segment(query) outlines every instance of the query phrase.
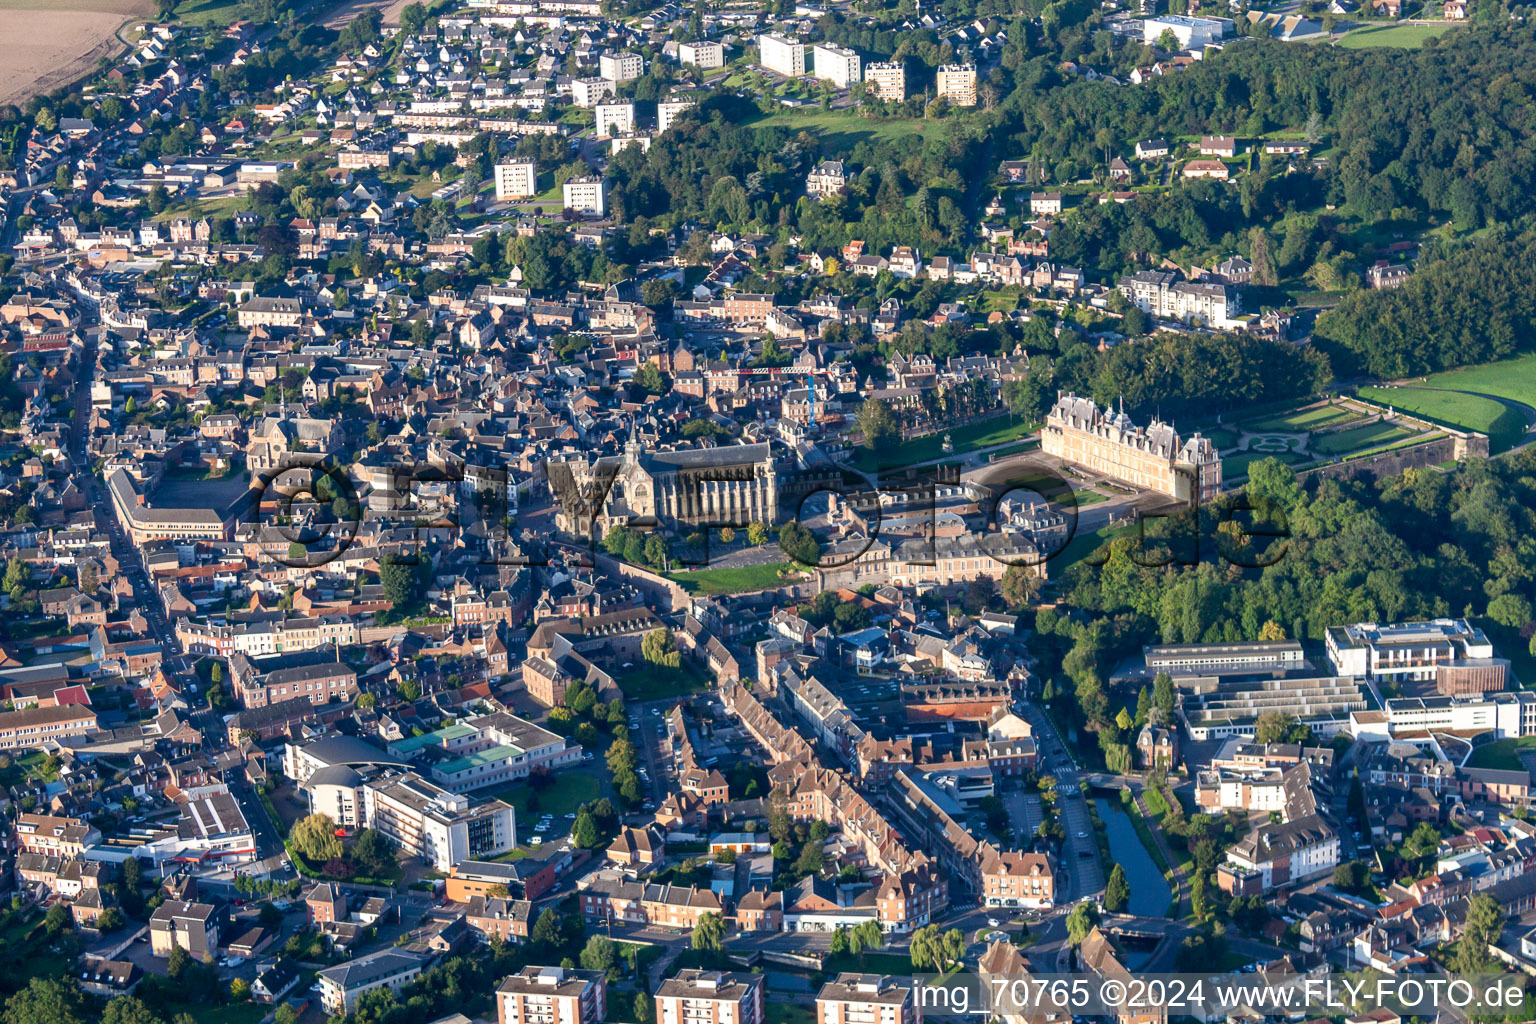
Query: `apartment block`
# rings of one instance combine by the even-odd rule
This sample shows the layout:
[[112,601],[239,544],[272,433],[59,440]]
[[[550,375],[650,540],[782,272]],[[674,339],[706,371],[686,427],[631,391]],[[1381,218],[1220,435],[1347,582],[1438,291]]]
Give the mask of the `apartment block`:
[[936,88],[938,98],[946,99],[954,106],[974,106],[977,101],[977,72],[974,64],[940,66],[936,74]]
[[577,106],[590,109],[595,106],[605,98],[616,94],[616,82],[606,78],[599,77],[574,80],[571,84],[572,99]]
[[601,78],[615,82],[629,81],[640,77],[644,72],[643,58],[637,53],[624,52],[615,54],[604,54],[599,57],[599,70]]
[[767,70],[789,77],[803,76],[806,72],[805,47],[802,43],[777,34],[765,33],[758,36],[761,65]]
[[816,1024],[921,1024],[923,1014],[913,986],[900,984],[890,977],[875,974],[841,973],[835,979],[824,984],[817,996]]
[[680,44],[678,51],[679,63],[706,69],[722,67],[725,63],[724,48],[720,42],[698,41]]
[[572,179],[563,185],[563,207],[581,213],[599,217],[606,216],[606,200],[608,189],[607,181],[601,177],[594,176]]
[[840,47],[823,44],[816,44],[813,49],[814,74],[816,78],[829,81],[840,88],[848,88],[861,80],[861,59],[855,51]]
[[537,174],[535,162],[530,159],[525,159],[496,164],[495,169],[495,186],[497,199],[501,200],[530,198],[537,194]]
[[675,120],[686,111],[694,107],[695,103],[691,101],[666,101],[657,104],[658,130],[663,132],[669,129]]
[[509,804],[494,799],[475,805],[465,796],[449,792],[412,772],[378,779],[362,787],[366,822],[405,850],[431,862],[437,871],[446,871],[464,860],[501,854],[515,847],[515,811]]
[[763,976],[727,972],[686,969],[664,982],[655,996],[655,1013],[657,1024],[763,1024]]
[[635,106],[631,103],[600,103],[595,108],[596,125],[595,132],[598,137],[610,137],[633,133],[635,125]]
[[599,1024],[606,1016],[606,977],[603,972],[550,966],[528,966],[502,980],[496,991],[497,1024]]
[[903,102],[906,98],[906,81],[904,64],[896,62],[877,62],[866,65],[864,71],[864,81],[870,92],[878,98],[892,102]]

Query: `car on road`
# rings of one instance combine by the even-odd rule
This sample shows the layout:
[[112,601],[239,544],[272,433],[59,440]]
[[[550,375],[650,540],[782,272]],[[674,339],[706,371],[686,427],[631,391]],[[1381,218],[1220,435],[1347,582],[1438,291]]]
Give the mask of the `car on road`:
[[543,836],[534,836],[529,841],[529,845],[534,846],[539,846],[543,844],[544,840]]
[[990,927],[996,928],[1000,926],[1000,921],[996,918],[988,918],[987,922]]
[[1088,837],[1088,833],[1085,831],[1080,831],[1076,833],[1076,838],[1081,839],[1085,839]]

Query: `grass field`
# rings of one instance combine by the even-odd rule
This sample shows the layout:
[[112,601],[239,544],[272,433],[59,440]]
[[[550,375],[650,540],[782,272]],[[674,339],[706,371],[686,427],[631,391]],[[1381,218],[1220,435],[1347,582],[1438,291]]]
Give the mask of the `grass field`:
[[944,121],[924,121],[905,119],[883,119],[867,118],[845,111],[787,108],[749,123],[758,127],[785,127],[796,131],[805,130],[817,135],[825,152],[833,153],[847,150],[862,142],[877,141],[896,142],[915,136],[926,138],[946,138],[950,132],[950,124]]
[[1342,406],[1320,406],[1310,409],[1269,416],[1249,422],[1242,422],[1240,427],[1251,432],[1304,432],[1341,423],[1358,416],[1356,412]]
[[1361,387],[1358,392],[1361,397],[1443,425],[1484,433],[1490,437],[1490,447],[1493,452],[1503,451],[1513,445],[1525,432],[1524,418],[1516,411],[1494,399],[1470,393],[1399,388]]
[[1351,428],[1314,439],[1311,445],[1312,450],[1322,455],[1338,455],[1362,449],[1387,445],[1413,436],[1413,432],[1384,422],[1378,422]]
[[1426,25],[1389,25],[1362,27],[1349,32],[1337,41],[1336,45],[1354,49],[1382,47],[1417,49],[1422,47],[1428,38],[1445,35],[1447,31],[1455,30],[1458,26],[1453,23]]
[[901,469],[929,461],[944,458],[943,441],[946,432],[950,437],[955,455],[1018,440],[1038,429],[1036,424],[1007,415],[995,417],[949,430],[914,438],[901,442],[894,451],[877,456],[866,448],[858,449],[855,463],[862,471],[871,472],[880,469]]
[[781,571],[800,570],[791,562],[778,562],[769,564],[732,568],[704,569],[689,572],[674,572],[667,576],[690,593],[709,595],[750,592],[776,587],[787,581],[780,576]]
[[1477,768],[1518,771],[1524,769],[1517,755],[1517,750],[1536,748],[1536,737],[1523,737],[1498,740],[1476,748],[1467,762],[1467,766]]
[[707,689],[708,682],[693,665],[684,661],[677,669],[663,668],[650,664],[644,664],[616,679],[627,700],[644,701],[667,697],[683,696]]
[[198,26],[227,25],[236,20],[239,0],[184,0],[176,8],[176,17],[185,23]]
[[1447,371],[1432,375],[1423,382],[1428,386],[1507,398],[1524,404],[1536,406],[1536,353],[1526,356]]
[[1221,458],[1223,479],[1236,479],[1247,475],[1249,467],[1255,462],[1266,457],[1274,457],[1288,464],[1299,463],[1306,460],[1292,452],[1275,452],[1245,451]]
[[[596,800],[600,794],[599,779],[585,773],[568,771],[552,776],[553,782],[537,790],[525,783],[496,792],[495,797],[513,805],[519,815],[550,813],[558,815],[574,813],[581,804]],[[530,807],[531,799],[536,796],[538,800]]]

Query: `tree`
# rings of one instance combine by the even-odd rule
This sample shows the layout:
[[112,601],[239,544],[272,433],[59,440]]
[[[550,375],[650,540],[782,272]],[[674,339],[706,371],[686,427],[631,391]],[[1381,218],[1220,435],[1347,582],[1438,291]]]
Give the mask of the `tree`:
[[850,934],[850,951],[855,952],[862,950],[878,950],[884,945],[884,934],[878,922],[873,920],[866,920],[853,928]]
[[342,856],[342,843],[335,833],[337,827],[334,819],[324,813],[313,813],[295,823],[290,836],[295,848],[309,861],[321,863]]
[[163,1024],[162,1019],[141,999],[131,995],[123,995],[111,999],[104,1008],[100,1020],[100,1024]]
[[651,997],[643,991],[636,993],[633,1008],[633,1015],[637,1024],[652,1024],[654,1017],[654,1011]]
[[602,839],[592,813],[587,807],[583,806],[579,810],[571,833],[573,842],[579,847],[585,849],[594,849],[601,845]]
[[886,453],[899,437],[899,427],[888,403],[880,399],[872,399],[864,402],[859,408],[855,416],[856,423],[863,436],[863,443],[866,448],[878,454]]
[[1037,573],[1030,568],[1022,565],[1010,565],[1003,574],[1000,590],[1004,601],[1010,609],[1019,610],[1029,605],[1040,589],[1041,581]]
[[1370,871],[1364,863],[1357,859],[1337,865],[1333,877],[1333,886],[1346,892],[1358,894],[1366,889],[1370,883]]
[[1258,639],[1261,641],[1266,641],[1270,642],[1281,641],[1285,640],[1285,633],[1283,628],[1272,619],[1266,621],[1260,630]]
[[1255,743],[1266,744],[1286,741],[1295,726],[1299,724],[1295,717],[1278,711],[1260,713],[1255,723]]
[[767,542],[768,534],[767,527],[761,521],[752,521],[747,528],[747,534],[748,542],[755,547],[759,547]]
[[250,981],[238,977],[231,980],[229,987],[230,1001],[237,1003],[248,1001],[251,997]]
[[397,609],[410,604],[415,599],[417,584],[414,567],[394,553],[388,553],[381,558],[379,572],[384,597]]
[[1097,923],[1098,918],[1096,910],[1091,902],[1082,902],[1073,907],[1067,918],[1067,924],[1069,940],[1072,945],[1079,945]]
[[[830,940],[829,945],[829,952],[835,955],[849,952],[849,935],[846,926],[839,925]],[[911,954],[915,967],[918,963],[917,958],[918,942],[914,935]]]
[[220,662],[214,661],[210,668],[210,682],[215,685],[222,683],[223,679],[223,668]]
[[559,914],[551,908],[546,908],[539,916],[530,934],[530,942],[535,948],[548,952],[559,946],[561,942],[561,923]]
[[1167,723],[1172,721],[1176,698],[1171,676],[1163,672],[1158,672],[1154,679],[1152,701],[1159,715],[1158,723]]
[[707,912],[700,917],[691,937],[691,946],[695,951],[722,952],[725,933],[725,925],[721,915],[713,912]]
[[1519,630],[1533,620],[1531,601],[1515,593],[1503,593],[1490,600],[1487,609],[1488,617],[1499,624],[1513,630]]
[[720,528],[719,536],[722,543],[727,544],[733,543],[736,535],[735,530],[728,526]]
[[353,859],[374,875],[382,875],[388,873],[397,862],[396,854],[388,840],[378,830],[371,828],[362,828],[357,834],[353,849]]
[[819,874],[825,866],[825,858],[823,849],[820,843],[813,841],[809,841],[803,846],[795,864],[795,871],[807,875]]
[[1127,904],[1129,896],[1128,882],[1122,864],[1116,863],[1113,868],[1106,885],[1104,904],[1107,911],[1114,913],[1121,912]]
[[642,637],[641,654],[645,661],[658,666],[675,668],[680,665],[680,653],[676,647],[676,642],[671,630],[665,627],[659,627]]
[[124,927],[127,923],[127,919],[123,912],[117,907],[108,907],[97,919],[96,926],[102,933],[109,933]]
[[588,940],[580,955],[580,966],[586,970],[608,972],[617,965],[617,954],[615,945],[610,938],[600,935],[593,935]]
[[780,529],[779,540],[780,547],[784,554],[799,564],[810,567],[818,566],[821,552],[819,543],[809,529],[795,522],[788,522]]
[[659,395],[666,389],[665,380],[658,366],[648,361],[638,369],[633,378],[634,385],[647,393]]
[[46,933],[50,936],[56,936],[69,927],[72,923],[73,919],[69,904],[62,901],[54,903],[49,909],[44,918],[44,926]]
[[83,1012],[83,998],[73,979],[47,978],[32,976],[26,986],[8,999],[1,1021],[5,1024],[81,1024]]
[[1456,972],[1470,974],[1479,973],[1489,969],[1493,962],[1488,950],[1490,945],[1499,939],[1504,921],[1504,916],[1498,903],[1488,892],[1480,892],[1473,896],[1468,903],[1463,935],[1458,943],[1452,966]]

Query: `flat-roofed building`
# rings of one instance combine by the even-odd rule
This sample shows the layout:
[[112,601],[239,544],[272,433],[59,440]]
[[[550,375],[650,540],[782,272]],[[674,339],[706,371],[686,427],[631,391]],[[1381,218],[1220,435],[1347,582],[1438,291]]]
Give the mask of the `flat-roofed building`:
[[763,976],[729,972],[685,969],[663,983],[655,998],[656,1024],[762,1024],[764,1019]]
[[495,164],[495,186],[497,199],[501,200],[530,198],[538,193],[536,164],[532,159],[520,159]]
[[977,101],[977,73],[975,64],[942,65],[936,73],[937,98],[945,99],[955,106],[974,106]]
[[322,1005],[330,1015],[349,1015],[356,1007],[358,1000],[367,992],[386,987],[396,993],[419,977],[429,961],[425,956],[399,949],[388,949],[322,969],[317,975]]
[[761,65],[766,69],[787,77],[803,76],[806,72],[805,45],[797,40],[773,33],[765,33],[758,36]]
[[706,69],[722,67],[725,61],[723,44],[717,42],[704,40],[679,44],[678,55],[680,63]]
[[362,786],[365,822],[401,847],[405,851],[431,862],[436,870],[447,872],[463,860],[506,853],[515,846],[515,813],[512,806],[494,798],[475,805],[465,796],[448,791],[414,773],[381,777]]
[[889,976],[845,972],[823,985],[817,996],[817,1024],[919,1024],[924,1017],[913,984],[902,984]]
[[874,62],[865,66],[864,79],[866,86],[877,98],[891,102],[903,102],[906,98],[906,80],[904,64],[899,62]]
[[858,53],[850,49],[826,44],[816,44],[813,48],[813,65],[815,77],[831,82],[839,88],[849,88],[861,80],[862,63]]
[[606,976],[602,971],[531,965],[505,978],[496,989],[497,1024],[600,1024],[606,1016]]
[[623,52],[614,54],[602,54],[599,58],[599,73],[602,78],[615,82],[629,81],[641,77],[644,72],[644,62],[641,54],[630,52]]

